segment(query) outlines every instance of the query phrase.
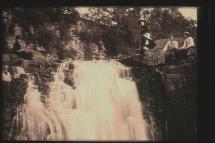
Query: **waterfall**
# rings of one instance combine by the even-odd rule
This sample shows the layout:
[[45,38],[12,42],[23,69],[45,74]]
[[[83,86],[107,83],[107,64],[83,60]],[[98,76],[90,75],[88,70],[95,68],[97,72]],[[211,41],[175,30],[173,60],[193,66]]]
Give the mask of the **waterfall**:
[[[30,79],[28,89],[25,98],[25,104],[19,108],[17,115],[17,132],[16,139],[19,140],[94,140],[150,140],[149,132],[150,131],[143,117],[141,104],[135,82],[132,81],[132,76],[129,68],[114,60],[107,61],[101,60],[97,60],[93,61],[69,61],[61,63],[58,68],[56,73],[54,75],[54,81],[49,83],[49,93],[46,97],[45,102],[41,100],[42,93],[39,92]],[[75,88],[65,83],[64,80],[65,76],[63,71],[69,69],[69,64],[73,64],[74,68],[73,73]]]

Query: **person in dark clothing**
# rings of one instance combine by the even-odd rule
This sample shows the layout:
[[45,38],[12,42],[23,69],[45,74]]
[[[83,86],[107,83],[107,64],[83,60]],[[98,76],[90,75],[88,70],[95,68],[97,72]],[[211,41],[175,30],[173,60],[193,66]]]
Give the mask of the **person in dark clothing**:
[[145,33],[149,32],[149,30],[148,25],[147,27],[144,21],[145,20],[140,20],[139,22],[141,25],[141,35]]
[[142,37],[141,36],[142,40],[141,50],[145,50],[152,49],[156,46],[156,44],[151,38],[151,34],[149,33],[144,33]]
[[140,49],[137,50],[139,54],[140,53],[144,55],[145,51],[145,50],[152,49],[156,46],[156,44],[151,38],[151,34],[149,32],[149,28],[146,26],[144,21],[143,20],[139,21],[141,22],[141,45]]
[[28,59],[31,60],[33,56],[31,52],[28,52],[23,49],[22,48],[21,44],[21,40],[17,35],[16,40],[14,44],[12,53],[17,55],[18,56],[24,59]]
[[16,40],[13,46],[13,50],[12,53],[14,54],[18,54],[16,53],[20,52],[21,48],[21,40],[17,35]]

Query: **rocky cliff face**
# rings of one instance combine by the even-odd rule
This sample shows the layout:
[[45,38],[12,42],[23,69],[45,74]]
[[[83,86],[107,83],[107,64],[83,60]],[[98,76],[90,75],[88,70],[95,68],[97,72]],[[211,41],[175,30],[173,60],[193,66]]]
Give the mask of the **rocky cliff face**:
[[[174,140],[181,140],[185,139],[188,140],[192,140],[196,139],[197,135],[197,101],[197,68],[195,64],[188,63],[184,63],[184,64],[169,66],[171,67],[165,67],[162,69],[166,72],[166,77],[163,81],[168,101],[167,104],[168,113],[166,117],[167,123],[168,132],[167,133],[167,139]],[[166,70],[171,70],[169,71],[165,71]]]
[[197,140],[197,79],[197,66],[195,58],[190,57],[188,60],[183,63],[179,64],[164,65],[159,67],[143,66],[132,68],[132,72],[137,84],[139,91],[141,100],[145,109],[146,109],[144,115],[148,122],[152,126],[154,134],[154,139],[165,140]]
[[[13,67],[18,66],[19,66],[25,70],[25,72],[34,75],[35,79],[35,84],[38,85],[39,91],[43,92],[41,93],[45,93],[48,89],[48,82],[52,81],[50,72],[55,72],[57,69],[58,63],[61,62],[53,58],[49,57],[45,59],[41,58],[38,57],[33,60],[26,60],[16,56],[17,55],[9,54],[3,54],[3,64],[6,64],[11,66],[10,68],[10,72],[13,76]],[[26,93],[28,85],[27,81],[22,78],[16,78],[18,79],[13,79],[11,82],[10,94],[11,94],[9,99],[8,97],[8,102],[3,110],[2,119],[3,119],[2,124],[3,125],[2,130],[2,136],[4,140],[12,140],[14,136],[13,134],[16,129],[12,127],[14,126],[12,125],[16,124],[15,119],[17,111],[17,107],[24,103],[24,96]],[[25,76],[25,74],[22,75]]]

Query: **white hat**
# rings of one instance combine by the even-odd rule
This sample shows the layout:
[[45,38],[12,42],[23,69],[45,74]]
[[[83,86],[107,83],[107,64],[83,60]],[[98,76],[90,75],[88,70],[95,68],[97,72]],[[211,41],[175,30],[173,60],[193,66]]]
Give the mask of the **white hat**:
[[190,33],[186,31],[183,33],[188,36],[190,35]]
[[149,33],[144,33],[144,35],[143,36],[151,40],[151,34]]

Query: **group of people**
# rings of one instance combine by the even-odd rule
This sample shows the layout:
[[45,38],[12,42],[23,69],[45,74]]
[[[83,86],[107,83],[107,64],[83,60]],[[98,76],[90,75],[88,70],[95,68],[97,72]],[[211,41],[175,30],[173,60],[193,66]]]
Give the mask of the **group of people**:
[[[185,39],[182,47],[179,47],[179,45],[177,41],[175,39],[173,34],[170,35],[170,39],[167,42],[162,50],[162,52],[164,55],[165,53],[169,63],[170,60],[171,61],[175,62],[177,58],[177,62],[179,63],[184,62],[189,55],[190,54],[189,50],[194,48],[195,44],[194,45],[194,40],[191,36],[189,32],[185,31],[184,34]],[[148,28],[144,23],[144,21],[141,21],[143,24],[141,28],[141,48],[137,50],[138,54],[140,54],[145,55],[147,50],[153,49],[157,46],[156,45],[155,41],[152,40],[151,35]]]
[[167,53],[167,58],[168,60],[166,61],[170,62],[168,61],[176,62],[176,60],[180,63],[186,60],[190,53],[189,54],[189,50],[193,49],[195,45],[194,43],[194,39],[191,37],[189,32],[185,31],[184,34],[185,39],[182,47],[179,47],[178,41],[175,40],[174,35],[171,34],[170,36],[170,40],[168,41],[167,42],[162,50],[163,53]]

